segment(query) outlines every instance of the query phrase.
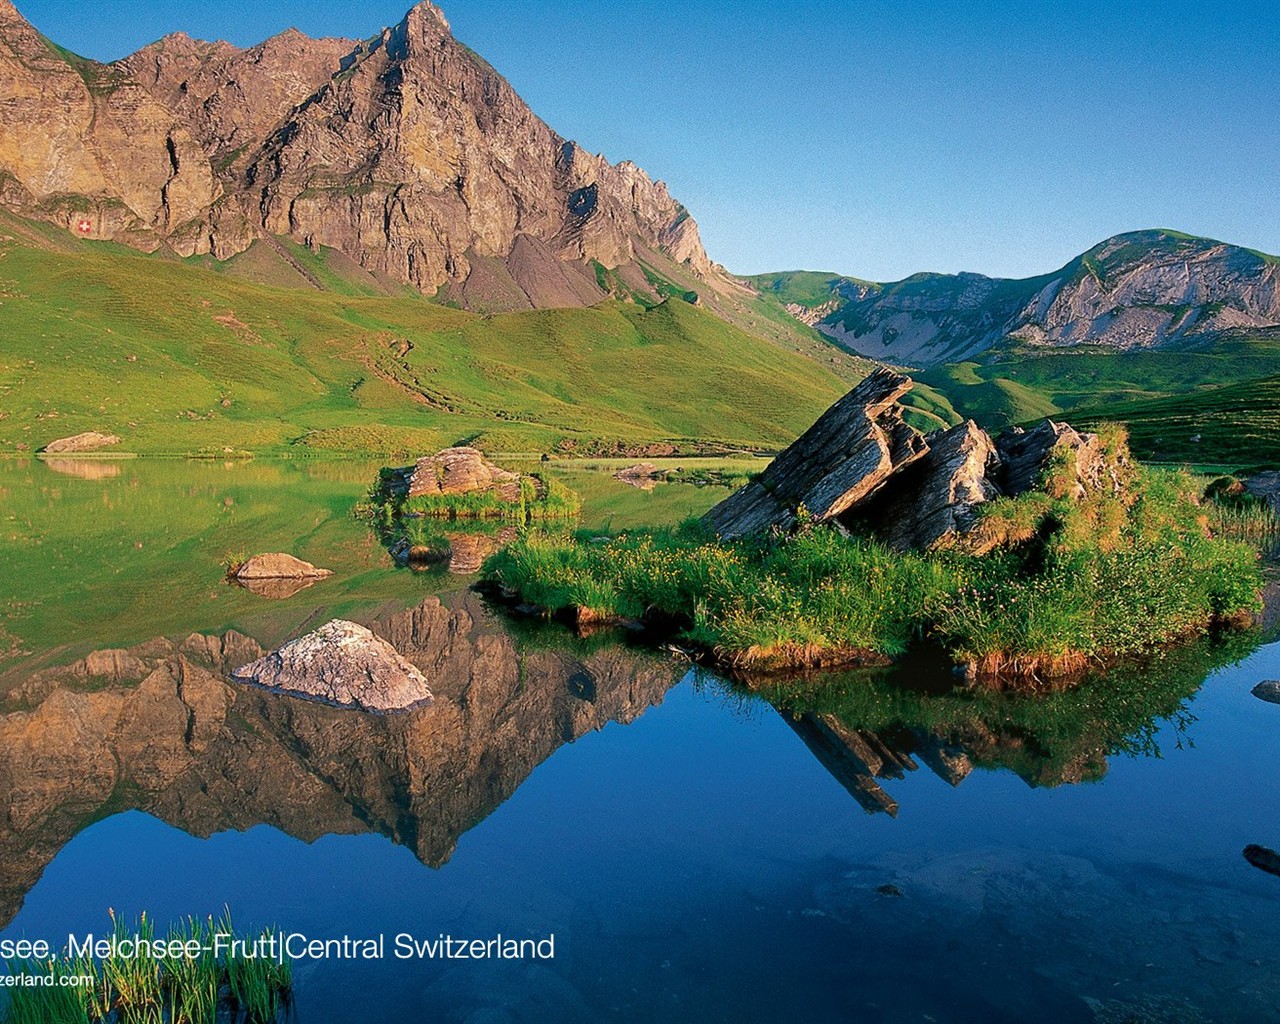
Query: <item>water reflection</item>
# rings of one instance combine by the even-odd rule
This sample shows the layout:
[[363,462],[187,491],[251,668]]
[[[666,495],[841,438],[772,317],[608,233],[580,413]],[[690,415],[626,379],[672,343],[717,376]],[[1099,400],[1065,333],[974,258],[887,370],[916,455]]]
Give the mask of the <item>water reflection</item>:
[[259,643],[234,631],[221,636],[192,635],[179,643],[158,639],[127,650],[101,650],[67,666],[35,672],[11,683],[0,711],[0,787],[4,804],[0,827],[0,927],[10,922],[50,861],[82,828],[109,815],[137,808],[200,838],[266,823],[308,842],[326,834],[380,833],[409,848],[424,863],[436,867],[450,858],[459,836],[494,811],[555,749],[609,722],[629,722],[660,700],[685,670],[666,658],[613,646],[521,645],[495,625],[472,594],[445,604],[435,597],[371,624],[426,675],[437,698],[433,705],[398,716],[366,716],[229,682],[228,672],[262,654]]
[[41,460],[46,468],[54,472],[87,480],[101,480],[114,478],[120,476],[122,468],[119,462],[100,459],[45,458]]
[[821,672],[793,680],[763,679],[745,682],[746,689],[769,700],[817,759],[868,813],[898,814],[899,803],[883,785],[924,767],[955,788],[978,767],[1011,772],[1035,788],[1096,781],[1106,775],[1110,756],[1161,756],[1156,737],[1163,725],[1171,726],[1178,745],[1188,742],[1187,729],[1195,720],[1188,703],[1212,670],[1244,658],[1258,644],[1258,634],[1234,635],[1174,649],[1144,661],[1124,664],[1089,674],[1077,684],[1056,691],[1019,694],[964,688],[944,669],[909,665],[894,671]]

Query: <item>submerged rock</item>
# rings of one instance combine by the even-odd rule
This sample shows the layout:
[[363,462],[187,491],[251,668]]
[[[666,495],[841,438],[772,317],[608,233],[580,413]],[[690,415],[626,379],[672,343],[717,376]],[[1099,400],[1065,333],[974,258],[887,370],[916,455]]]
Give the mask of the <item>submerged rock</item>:
[[1280,704],[1280,681],[1274,680],[1266,680],[1257,684],[1251,691],[1254,696],[1260,699],[1271,703]]
[[620,470],[613,474],[615,478],[629,485],[642,490],[652,490],[664,472],[652,463],[642,462]]
[[287,643],[277,650],[234,671],[233,678],[292,695],[314,699],[330,704],[379,712],[404,710],[430,702],[433,696],[424,676],[389,643],[356,623],[335,619],[311,633]]
[[1243,849],[1243,856],[1251,865],[1274,875],[1280,876],[1280,854],[1269,848],[1254,844],[1250,844]]
[[290,598],[311,587],[322,577],[312,576],[308,577],[274,578],[249,578],[235,580],[238,586],[249,591],[257,596],[271,600],[282,600]]
[[87,431],[70,437],[58,439],[48,444],[41,450],[47,453],[69,453],[90,451],[118,444],[121,440],[118,436],[100,433],[96,431]]
[[876,493],[895,472],[923,457],[929,451],[923,437],[902,421],[901,409],[894,403],[913,386],[910,378],[881,367],[832,406],[801,437],[778,456],[761,475],[708,512],[704,520],[725,540],[774,528],[789,529],[797,523],[797,511],[802,505],[815,522],[830,521]]
[[319,568],[310,563],[285,553],[268,553],[253,556],[237,567],[233,573],[235,579],[241,582],[271,580],[313,580],[333,575],[331,570]]
[[120,475],[122,471],[119,460],[50,458],[43,460],[47,469],[54,472],[88,480],[110,479]]

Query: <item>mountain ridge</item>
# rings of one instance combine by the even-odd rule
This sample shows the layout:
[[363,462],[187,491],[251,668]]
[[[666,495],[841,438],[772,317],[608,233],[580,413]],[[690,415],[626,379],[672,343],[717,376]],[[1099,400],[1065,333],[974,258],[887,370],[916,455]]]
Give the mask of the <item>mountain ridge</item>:
[[882,361],[923,368],[975,358],[995,347],[1010,344],[1044,350],[1090,345],[1125,352],[1205,343],[1227,333],[1280,326],[1280,259],[1251,249],[1166,229],[1148,229],[1111,236],[1049,274],[1020,279],[993,278],[969,272],[955,274],[917,273],[897,282],[877,283],[821,272],[786,272],[745,277],[747,284],[783,303],[793,315],[851,351]]
[[662,288],[741,306],[748,296],[704,251],[696,222],[663,184],[628,160],[614,164],[553,132],[490,65],[453,37],[443,12],[427,0],[413,6],[399,23],[365,40],[311,39],[292,28],[248,49],[173,33],[109,65],[73,55],[40,35],[9,0],[0,0],[0,74],[14,84],[0,118],[0,205],[22,215],[50,221],[82,237],[116,241],[141,250],[230,259],[266,235],[286,236],[313,249],[339,249],[366,270],[445,301],[490,312],[592,304],[612,295],[662,300]]

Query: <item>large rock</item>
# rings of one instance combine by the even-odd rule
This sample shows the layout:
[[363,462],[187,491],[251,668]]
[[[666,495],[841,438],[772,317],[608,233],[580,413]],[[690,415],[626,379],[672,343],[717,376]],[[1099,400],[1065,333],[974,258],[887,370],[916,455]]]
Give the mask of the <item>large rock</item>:
[[290,642],[266,656],[235,670],[232,677],[274,690],[339,706],[379,712],[404,710],[432,701],[432,693],[423,674],[398,653],[392,645],[356,623],[335,619],[311,633]]
[[868,508],[866,517],[878,525],[881,538],[897,550],[919,549],[924,550],[945,546],[971,531],[977,519],[979,506],[1000,493],[993,480],[1000,468],[1000,459],[992,439],[972,420],[926,437],[929,448],[927,455],[895,478],[891,486],[884,489],[885,499]]
[[242,581],[267,580],[312,580],[333,575],[331,570],[319,568],[310,563],[285,553],[268,553],[252,556],[235,569],[233,574],[236,579]]
[[1096,434],[1078,432],[1069,425],[1046,420],[1031,430],[1014,427],[999,436],[996,445],[1002,464],[1001,487],[1004,494],[1015,496],[1043,486],[1053,496],[1079,500],[1092,493],[1107,491],[1118,493],[1123,489],[1128,467],[1128,454],[1125,448],[1109,452],[1103,440]]
[[118,436],[92,431],[87,431],[79,434],[52,441],[41,450],[47,453],[71,453],[91,451],[118,444],[121,440]]
[[929,550],[963,541],[974,554],[1028,538],[1005,531],[984,531],[979,507],[994,498],[1040,489],[1054,498],[1078,501],[1096,493],[1123,494],[1132,472],[1124,437],[1082,433],[1065,424],[1046,421],[1030,430],[1012,428],[994,440],[972,420],[924,437],[905,424],[897,400],[912,387],[911,379],[881,367],[830,408],[805,434],[780,454],[761,475],[711,510],[703,519],[723,538],[730,539],[774,529],[788,531],[796,527],[802,505],[815,523],[833,520],[850,529],[868,530],[897,550]]
[[1254,474],[1243,481],[1243,487],[1245,492],[1268,505],[1273,512],[1280,512],[1280,471],[1268,470]]
[[1262,700],[1276,704],[1280,704],[1280,681],[1274,680],[1266,680],[1257,684],[1251,691],[1252,695]]
[[493,491],[503,500],[518,502],[520,497],[520,474],[502,469],[487,460],[480,450],[469,447],[453,447],[418,460],[415,465],[394,471],[390,484],[392,489],[408,497],[458,495],[476,492]]
[[828,410],[800,438],[780,454],[761,475],[712,509],[704,519],[722,538],[731,539],[775,527],[788,529],[795,525],[801,505],[816,522],[830,521],[876,493],[895,472],[923,457],[929,451],[923,437],[904,422],[896,401],[912,387],[910,378],[883,368],[876,370]]

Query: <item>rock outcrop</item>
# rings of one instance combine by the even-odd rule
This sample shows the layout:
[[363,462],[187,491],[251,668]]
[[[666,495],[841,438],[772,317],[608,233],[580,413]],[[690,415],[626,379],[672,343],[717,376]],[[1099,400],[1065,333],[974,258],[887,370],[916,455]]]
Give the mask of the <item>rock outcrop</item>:
[[[1028,432],[1016,426],[1004,432],[996,442],[1001,464],[1000,484],[1003,493],[1014,497],[1038,486],[1045,486],[1053,497],[1064,497],[1079,501],[1088,494],[1108,490],[1114,493],[1122,492],[1127,479],[1128,461],[1127,452],[1109,453],[1098,435],[1081,433],[1068,425],[1046,420]],[[1046,469],[1053,470],[1046,478]]]
[[1001,493],[994,482],[1000,470],[1000,457],[990,437],[971,420],[927,438],[928,453],[902,475],[889,490],[887,500],[866,511],[862,518],[882,524],[882,534],[887,543],[899,550],[936,548],[970,532],[975,524],[979,505]]
[[1251,692],[1255,697],[1268,702],[1276,704],[1280,704],[1280,681],[1274,680],[1264,680],[1256,685]]
[[731,539],[769,530],[790,531],[805,520],[812,523],[835,522],[845,527],[868,529],[897,550],[929,550],[964,541],[981,553],[1004,540],[979,534],[980,505],[998,496],[1016,496],[1034,488],[1044,490],[1052,497],[1079,501],[1092,493],[1123,493],[1130,471],[1127,448],[1120,438],[1108,440],[1048,420],[1029,431],[1014,427],[994,440],[972,420],[925,436],[905,424],[896,401],[912,387],[911,379],[884,368],[873,373],[831,408],[759,476],[708,512],[703,520],[722,538]]
[[379,281],[405,283],[487,312],[538,307],[590,305],[604,298],[605,270],[620,289],[659,297],[641,265],[675,272],[728,293],[741,289],[707,259],[694,221],[662,184],[630,162],[613,164],[560,137],[535,115],[498,73],[454,37],[442,12],[432,2],[418,2],[399,24],[366,41],[310,39],[292,29],[248,50],[173,34],[107,66],[55,47],[22,18],[9,0],[0,2],[0,198],[4,207],[58,224],[79,237],[111,239],[149,251],[164,247],[184,256],[207,253],[224,260],[258,241],[279,252],[276,236],[340,251]]
[[46,445],[41,451],[51,454],[88,452],[120,444],[120,438],[115,435],[105,434],[95,431],[87,431],[76,435],[55,440]]
[[912,380],[887,369],[878,369],[823,414],[805,434],[780,454],[761,475],[712,509],[704,519],[722,538],[731,539],[773,528],[792,529],[801,510],[814,522],[830,521],[875,494],[895,472],[923,457],[929,451],[922,437],[904,422],[896,401],[912,387]]
[[332,705],[378,712],[402,711],[431,702],[433,697],[424,675],[385,640],[374,635],[368,628],[345,620],[332,620],[313,632],[288,642],[277,650],[232,672],[233,678],[290,695],[318,700]]
[[444,496],[493,491],[503,501],[518,502],[520,498],[520,475],[494,465],[477,449],[469,447],[453,447],[418,460],[413,466],[392,470],[386,485],[391,492],[410,498],[425,496]]

